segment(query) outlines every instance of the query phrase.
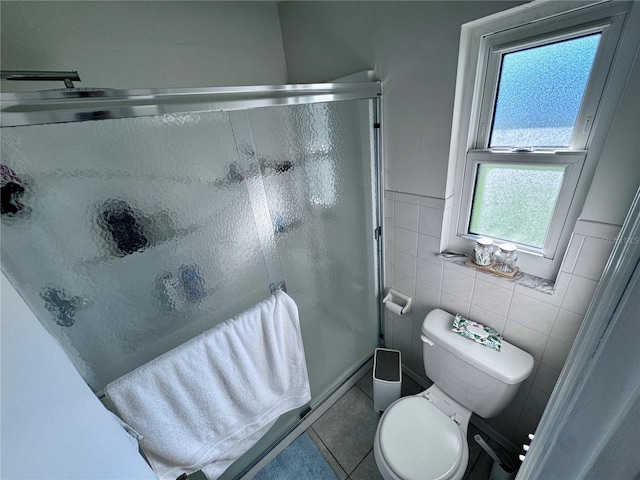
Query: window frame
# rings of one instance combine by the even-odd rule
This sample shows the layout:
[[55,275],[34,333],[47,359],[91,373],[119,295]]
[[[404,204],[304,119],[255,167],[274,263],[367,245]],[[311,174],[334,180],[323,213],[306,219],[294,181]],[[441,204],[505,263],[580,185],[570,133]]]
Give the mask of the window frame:
[[[566,169],[562,187],[544,246],[538,249],[521,244],[519,264],[523,271],[552,280],[557,275],[574,226],[585,199],[606,135],[595,133],[608,130],[613,111],[607,107],[604,122],[601,113],[604,99],[611,100],[608,88],[621,36],[631,4],[626,2],[559,5],[555,2],[542,2],[534,8],[518,8],[462,26],[462,32],[451,144],[450,165],[447,189],[453,208],[449,211],[450,219],[446,222],[441,247],[459,251],[470,251],[479,235],[468,233],[477,165],[482,161],[497,163],[508,159],[510,163],[528,163],[535,162],[565,165]],[[491,124],[502,54],[598,32],[603,32],[569,147],[564,149],[538,148],[527,151],[488,148]],[[598,141],[591,153],[593,138]],[[620,88],[612,93],[619,98]],[[598,130],[599,122],[605,125]]]

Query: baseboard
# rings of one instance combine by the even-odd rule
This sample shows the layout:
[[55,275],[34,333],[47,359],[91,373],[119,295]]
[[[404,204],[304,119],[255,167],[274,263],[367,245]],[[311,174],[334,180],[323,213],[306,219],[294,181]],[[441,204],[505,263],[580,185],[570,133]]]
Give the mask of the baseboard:
[[425,389],[429,388],[432,384],[432,382],[403,365],[402,369],[404,374],[405,374],[414,381]]

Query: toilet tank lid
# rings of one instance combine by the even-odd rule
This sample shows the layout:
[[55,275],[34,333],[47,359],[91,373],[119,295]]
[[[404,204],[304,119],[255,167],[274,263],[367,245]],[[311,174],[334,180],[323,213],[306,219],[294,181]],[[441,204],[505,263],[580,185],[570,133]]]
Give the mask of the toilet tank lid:
[[484,372],[507,384],[514,384],[522,382],[531,374],[535,360],[530,354],[503,340],[500,352],[470,340],[452,331],[451,327],[455,316],[440,309],[434,309],[424,318],[421,332],[435,343]]

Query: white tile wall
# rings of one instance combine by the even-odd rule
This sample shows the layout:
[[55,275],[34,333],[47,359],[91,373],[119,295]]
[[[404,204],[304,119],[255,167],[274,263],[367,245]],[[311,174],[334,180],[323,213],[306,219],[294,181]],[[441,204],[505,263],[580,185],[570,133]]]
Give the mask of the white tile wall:
[[522,386],[514,400],[503,413],[487,422],[516,445],[523,443],[527,434],[535,430],[582,322],[620,227],[582,221],[578,222],[558,276],[553,295],[536,291],[506,279],[481,272],[447,261],[437,255],[440,249],[445,200],[389,191],[385,191],[385,225],[386,287],[393,287],[414,297],[414,310],[409,316],[398,316],[387,311],[385,340],[388,347],[401,349],[404,365],[424,377],[420,336],[422,321],[430,309],[437,308],[465,315],[497,330],[508,341],[531,353],[535,360],[534,373]]
[[543,334],[549,336],[553,327],[559,308],[555,306],[518,292],[514,292],[513,296],[507,317],[509,320],[527,327]]

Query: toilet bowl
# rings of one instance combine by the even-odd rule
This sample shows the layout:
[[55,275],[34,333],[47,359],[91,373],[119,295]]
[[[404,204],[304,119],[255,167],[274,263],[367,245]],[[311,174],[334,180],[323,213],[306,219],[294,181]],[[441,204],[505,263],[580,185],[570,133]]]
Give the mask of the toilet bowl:
[[381,474],[385,480],[458,480],[463,477],[468,463],[469,451],[466,435],[471,412],[450,398],[435,385],[420,394],[401,398],[390,405],[381,417],[374,440],[374,454],[376,463]]
[[383,414],[379,422],[374,440],[374,455],[378,469],[385,480],[458,480],[463,477],[468,463],[469,449],[466,436],[468,425],[472,412],[489,419],[501,412],[511,400],[524,380],[531,374],[534,362],[532,356],[515,346],[503,341],[500,352],[468,339],[452,331],[453,315],[437,308],[426,315],[422,325],[423,357],[425,371],[434,384],[421,394],[401,398],[390,405]]

